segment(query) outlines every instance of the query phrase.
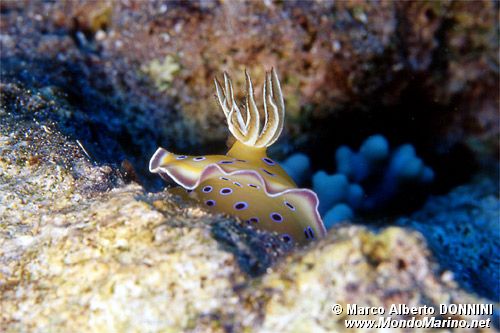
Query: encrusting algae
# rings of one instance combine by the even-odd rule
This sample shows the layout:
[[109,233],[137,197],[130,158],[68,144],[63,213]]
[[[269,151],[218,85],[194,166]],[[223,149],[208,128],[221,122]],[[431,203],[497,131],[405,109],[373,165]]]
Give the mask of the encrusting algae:
[[[229,130],[237,140],[226,155],[192,156],[173,154],[160,147],[150,160],[150,171],[167,179],[171,179],[188,191],[188,196],[200,202],[212,211],[226,213],[236,216],[257,228],[279,233],[283,241],[302,244],[325,235],[326,231],[318,211],[319,202],[315,193],[308,189],[300,189],[278,164],[267,156],[266,151],[279,137],[283,128],[285,108],[281,87],[276,71],[272,69],[266,76],[263,88],[263,112],[257,108],[254,97],[252,84],[249,74],[245,72],[246,78],[246,101],[242,112],[234,100],[232,83],[228,75],[224,72],[224,87],[215,78],[215,84],[218,101],[226,117]],[[264,119],[262,126],[260,118]]]

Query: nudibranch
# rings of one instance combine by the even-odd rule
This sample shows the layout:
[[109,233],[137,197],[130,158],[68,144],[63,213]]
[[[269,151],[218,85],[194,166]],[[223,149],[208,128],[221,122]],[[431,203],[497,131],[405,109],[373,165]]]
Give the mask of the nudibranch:
[[283,241],[302,244],[325,235],[326,231],[318,211],[318,197],[312,190],[298,188],[295,183],[278,164],[267,156],[266,149],[278,139],[282,131],[285,113],[285,105],[279,80],[276,72],[273,68],[266,76],[263,88],[263,113],[258,109],[255,102],[252,83],[249,75],[246,71],[246,100],[241,112],[234,99],[232,83],[228,75],[224,72],[224,87],[215,79],[215,86],[218,101],[226,117],[229,130],[236,140],[226,155],[192,156],[174,154],[162,148],[158,149],[151,158],[149,168],[152,173],[157,173],[165,179],[171,179],[186,190],[189,197],[195,199],[210,210],[230,214],[257,228],[278,233]]

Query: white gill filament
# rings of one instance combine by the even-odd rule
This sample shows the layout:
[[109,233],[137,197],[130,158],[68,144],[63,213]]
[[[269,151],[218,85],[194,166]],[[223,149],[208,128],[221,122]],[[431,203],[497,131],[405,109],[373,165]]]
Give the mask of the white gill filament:
[[266,72],[266,78],[263,87],[264,124],[261,130],[260,121],[260,114],[255,102],[252,82],[249,75],[245,70],[246,85],[245,119],[243,116],[234,99],[233,89],[231,81],[228,75],[224,72],[224,90],[217,79],[214,80],[216,88],[217,98],[226,117],[229,130],[235,137],[239,141],[249,146],[258,147],[267,147],[274,143],[279,137],[283,128],[285,109],[280,83],[276,72],[273,68],[270,72]]
[[255,102],[252,82],[250,77],[247,71],[245,71],[246,81],[246,92],[247,90],[246,99],[247,120],[246,125],[248,129],[247,138],[247,145],[255,146],[256,142],[259,138],[260,122],[260,117],[258,109]]

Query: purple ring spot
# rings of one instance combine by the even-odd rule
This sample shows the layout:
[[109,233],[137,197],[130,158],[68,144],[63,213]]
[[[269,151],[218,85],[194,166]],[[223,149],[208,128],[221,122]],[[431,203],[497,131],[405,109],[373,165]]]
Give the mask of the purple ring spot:
[[259,221],[260,220],[256,217],[253,217],[249,219],[248,222],[251,223],[258,223]]
[[274,212],[270,214],[271,219],[275,222],[281,223],[283,221],[283,217],[278,213]]
[[203,156],[199,156],[194,158],[193,157],[193,161],[201,161],[206,159],[207,158]]
[[233,184],[239,187],[241,187],[241,184],[238,182],[233,182]]
[[287,201],[284,202],[284,203],[290,210],[295,211],[296,209],[292,204]]
[[261,168],[262,171],[271,176],[275,176],[276,175],[263,168]]
[[229,179],[225,177],[220,177],[221,180],[225,180],[228,181]]
[[260,187],[254,184],[248,184],[248,186],[255,188],[259,189],[258,188]]
[[271,166],[275,165],[276,163],[272,160],[266,157],[261,159],[267,164]]
[[227,160],[223,161],[220,161],[219,164],[231,164],[235,163],[232,161]]
[[234,191],[230,188],[223,188],[220,190],[220,194],[224,195],[228,195],[232,193]]
[[180,155],[182,156],[177,156],[176,159],[178,160],[182,160],[187,158],[187,156],[185,155]]
[[216,202],[213,200],[207,200],[205,203],[206,205],[210,207],[215,206]]
[[287,243],[291,241],[292,240],[291,236],[287,234],[284,234],[281,236],[283,241]]
[[248,204],[245,202],[238,202],[234,205],[234,209],[239,210],[243,210],[247,208],[248,208]]
[[212,189],[212,186],[206,186],[201,190],[205,193],[208,193],[212,191],[213,187]]

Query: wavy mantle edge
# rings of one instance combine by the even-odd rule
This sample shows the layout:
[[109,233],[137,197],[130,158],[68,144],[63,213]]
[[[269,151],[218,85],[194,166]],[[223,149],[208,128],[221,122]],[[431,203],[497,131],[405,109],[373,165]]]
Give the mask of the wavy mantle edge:
[[171,153],[163,148],[158,148],[151,158],[149,165],[149,171],[153,173],[158,173],[161,177],[164,173],[175,182],[187,190],[192,190],[198,187],[204,180],[217,173],[227,176],[241,175],[250,176],[256,179],[262,186],[267,196],[274,198],[290,193],[294,194],[298,194],[306,198],[314,208],[314,223],[321,236],[319,237],[325,237],[327,232],[318,210],[319,206],[319,200],[316,193],[310,189],[300,188],[291,188],[278,192],[273,193],[268,190],[269,186],[265,180],[257,171],[251,170],[237,170],[230,172],[225,170],[219,165],[215,163],[209,164],[201,171],[200,175],[194,182],[188,179],[184,179],[180,177],[167,168],[160,166],[160,162],[165,155]]

